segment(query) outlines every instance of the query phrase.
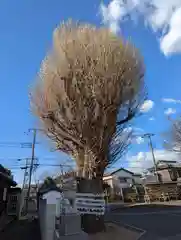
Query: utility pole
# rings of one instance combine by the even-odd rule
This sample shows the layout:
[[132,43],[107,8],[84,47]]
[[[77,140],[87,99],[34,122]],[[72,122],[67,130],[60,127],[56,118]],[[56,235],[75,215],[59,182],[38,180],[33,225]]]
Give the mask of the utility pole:
[[33,169],[35,156],[35,149],[36,137],[37,129],[30,129],[33,131],[33,135],[32,150],[32,154],[30,168],[29,177],[29,181],[27,194],[26,207],[26,212],[28,212],[28,203],[30,195],[31,183]]
[[148,138],[149,142],[149,145],[151,150],[153,162],[155,170],[156,178],[157,178],[157,182],[159,182],[158,171],[157,170],[157,166],[155,158],[153,146],[151,137],[155,135],[154,134],[148,133],[147,133],[143,135],[143,138]]
[[60,165],[61,171],[61,186],[63,191],[63,187],[64,177],[63,175],[64,175],[63,169],[63,165]]
[[28,158],[26,158],[26,163],[25,167],[20,168],[26,171],[24,171],[24,176],[22,189],[24,190],[26,181],[27,174],[28,164]]

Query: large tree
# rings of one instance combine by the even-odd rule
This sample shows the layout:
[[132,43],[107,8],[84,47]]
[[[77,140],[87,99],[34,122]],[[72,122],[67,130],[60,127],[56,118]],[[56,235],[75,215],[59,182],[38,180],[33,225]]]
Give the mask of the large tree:
[[[103,193],[103,184],[102,180],[105,168],[116,161],[123,155],[129,144],[130,132],[124,130],[128,126],[130,122],[138,113],[141,105],[145,99],[144,70],[143,62],[138,50],[125,40],[114,35],[107,28],[100,28],[87,24],[74,23],[70,21],[56,28],[53,35],[53,44],[52,48],[42,63],[35,87],[31,93],[31,101],[34,113],[38,116],[48,137],[54,141],[57,149],[71,155],[75,159],[77,167],[77,174],[79,178],[77,191],[82,192]],[[88,214],[84,216],[84,228],[86,232],[100,231],[103,227],[103,218]],[[97,230],[92,228],[97,226]]]

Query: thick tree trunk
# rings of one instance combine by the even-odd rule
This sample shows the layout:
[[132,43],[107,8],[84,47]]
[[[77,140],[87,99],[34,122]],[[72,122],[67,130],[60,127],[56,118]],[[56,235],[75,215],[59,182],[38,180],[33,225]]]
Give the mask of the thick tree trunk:
[[[82,223],[82,227],[83,231],[89,234],[92,234],[103,231],[104,229],[104,215],[103,215],[84,214],[83,214],[81,218]],[[99,194],[103,194],[103,187],[102,180],[98,179],[90,179],[92,180],[86,179],[79,179],[77,183],[77,193],[88,193]]]

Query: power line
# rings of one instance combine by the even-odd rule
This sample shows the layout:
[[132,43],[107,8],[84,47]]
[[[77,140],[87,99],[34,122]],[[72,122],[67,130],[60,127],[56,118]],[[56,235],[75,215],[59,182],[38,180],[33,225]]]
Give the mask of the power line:
[[31,148],[32,147],[32,143],[28,142],[0,142],[0,147],[11,147],[15,148],[13,147],[17,148],[15,147],[26,148]]

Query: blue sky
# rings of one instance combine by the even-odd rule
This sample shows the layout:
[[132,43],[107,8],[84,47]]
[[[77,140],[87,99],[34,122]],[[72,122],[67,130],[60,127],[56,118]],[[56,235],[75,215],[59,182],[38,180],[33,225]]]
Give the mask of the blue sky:
[[[91,23],[98,26],[103,23],[109,25],[110,21],[106,22],[103,15],[100,14],[100,1],[93,0],[89,1],[77,0],[78,1],[66,0],[55,0],[51,2],[47,0],[20,0],[14,1],[6,0],[2,0],[0,4],[0,28],[1,32],[0,39],[0,80],[1,84],[0,93],[0,106],[1,110],[0,129],[0,163],[11,168],[18,182],[22,182],[22,170],[19,170],[20,163],[17,163],[16,159],[30,157],[31,155],[31,149],[22,148],[18,146],[14,147],[1,144],[4,142],[30,142],[32,139],[32,133],[26,134],[29,128],[35,127],[35,120],[31,114],[28,96],[29,89],[39,69],[41,62],[51,45],[52,31],[60,22],[69,18]],[[146,69],[146,74],[145,79],[148,89],[148,99],[153,102],[153,106],[141,117],[135,120],[135,126],[143,129],[144,132],[151,132],[156,133],[154,139],[154,146],[159,152],[162,147],[161,133],[167,130],[169,123],[166,115],[164,111],[171,109],[166,113],[176,112],[173,116],[179,114],[181,107],[181,103],[175,103],[169,99],[177,100],[181,100],[181,80],[180,82],[181,70],[180,66],[181,60],[180,49],[171,49],[167,55],[160,45],[160,39],[161,30],[154,32],[150,26],[146,27],[144,23],[144,18],[140,17],[139,21],[128,20],[124,21],[118,18],[118,23],[120,27],[118,34],[122,34],[126,38],[131,38],[131,40],[140,50],[144,58]],[[53,153],[49,151],[48,143],[39,135],[37,141],[42,143],[37,145],[36,150],[36,155],[40,160],[41,163],[54,164],[67,161],[67,157],[60,153]],[[135,142],[127,157],[121,160],[117,165],[121,166],[137,168],[141,166],[130,164],[130,159],[137,159],[141,155],[140,152],[150,152],[146,143],[138,144]],[[37,171],[37,176],[41,176],[45,172],[56,172],[58,168],[48,167],[42,167]],[[111,1],[105,1],[103,6],[107,9],[108,5]],[[163,102],[162,98],[169,98]],[[25,163],[21,161],[21,166]]]

